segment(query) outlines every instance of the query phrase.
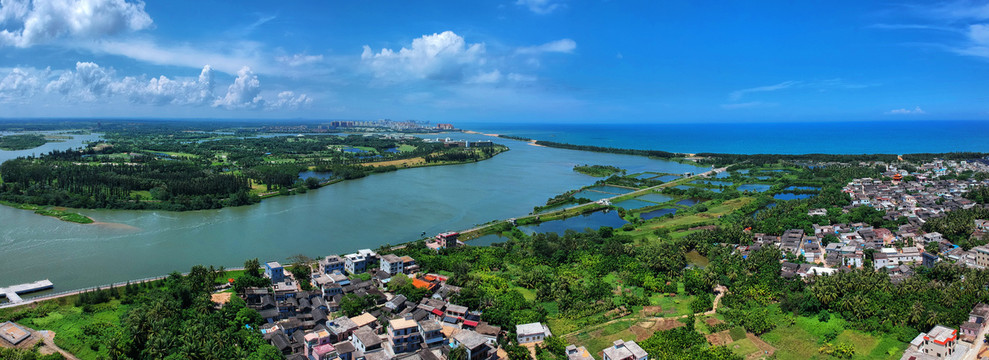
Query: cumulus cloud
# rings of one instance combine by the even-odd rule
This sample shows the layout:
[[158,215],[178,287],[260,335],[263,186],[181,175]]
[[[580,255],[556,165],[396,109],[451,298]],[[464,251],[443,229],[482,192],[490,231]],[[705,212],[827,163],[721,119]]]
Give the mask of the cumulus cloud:
[[454,82],[459,82],[467,76],[466,71],[469,67],[483,65],[485,61],[485,47],[483,43],[467,44],[464,38],[451,31],[447,31],[423,36],[413,40],[410,48],[403,47],[397,51],[385,48],[375,54],[369,46],[365,45],[361,57],[362,61],[373,73],[376,78],[388,81],[394,81],[412,79],[427,79]]
[[885,114],[890,115],[921,115],[927,113],[918,106],[913,109],[905,109],[907,108],[896,109],[885,112]]
[[278,62],[294,67],[316,63],[323,61],[323,55],[316,55],[296,54],[292,56],[282,56],[277,58]]
[[283,91],[277,95],[277,100],[269,103],[262,98],[259,78],[248,67],[244,67],[222,97],[215,95],[216,83],[212,66],[204,66],[198,76],[178,77],[157,76],[149,78],[142,76],[118,76],[116,70],[90,62],[78,62],[74,69],[55,71],[48,69],[15,68],[0,72],[0,102],[27,102],[38,99],[33,96],[40,94],[61,95],[70,102],[112,103],[116,100],[125,100],[135,104],[193,106],[209,106],[227,109],[245,109],[294,110],[310,106],[314,100],[306,94],[297,94],[291,91]]
[[571,53],[576,49],[577,45],[575,41],[571,39],[562,39],[535,46],[522,47],[517,50],[517,53],[522,54],[558,53]]
[[309,107],[313,102],[312,98],[305,94],[300,94],[296,95],[293,91],[282,91],[277,95],[277,99],[269,104],[269,109],[289,109],[291,110]]
[[257,109],[263,107],[264,101],[260,94],[261,90],[259,78],[250,68],[245,66],[238,71],[238,75],[233,84],[230,85],[225,96],[214,101],[212,105],[215,107],[222,107],[230,109]]
[[0,101],[6,102],[31,96],[41,88],[41,81],[37,75],[33,74],[28,70],[19,68],[13,68],[7,75],[0,80]]
[[563,7],[564,6],[555,0],[517,0],[516,5],[522,6],[527,8],[534,13],[542,15],[548,14],[554,11]]
[[152,18],[144,11],[144,1],[129,2],[122,0],[2,0],[0,6],[0,46],[28,47],[65,37],[80,39],[92,39],[145,29],[152,25]]

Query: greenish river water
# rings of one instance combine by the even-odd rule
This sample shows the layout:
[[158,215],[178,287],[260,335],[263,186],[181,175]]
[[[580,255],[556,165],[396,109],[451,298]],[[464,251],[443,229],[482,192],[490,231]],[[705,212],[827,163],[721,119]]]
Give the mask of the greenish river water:
[[[448,134],[452,137],[495,141],[509,146],[512,150],[480,163],[401,170],[338,183],[306,194],[268,199],[252,206],[193,212],[94,210],[77,210],[96,220],[97,224],[81,225],[37,215],[32,212],[0,206],[0,287],[48,278],[55,284],[56,292],[188,270],[193,264],[240,266],[246,258],[283,261],[293,254],[320,256],[417,240],[423,232],[432,235],[445,231],[466,229],[488,221],[525,215],[554,195],[592,183],[598,179],[571,171],[574,166],[580,164],[616,165],[634,173],[648,171],[667,173],[699,172],[694,166],[633,156],[585,152],[532,146],[522,142],[467,134]],[[80,146],[83,141],[97,138],[93,136],[78,136],[70,142],[47,144],[41,148],[18,152],[0,151],[0,161],[23,155]]]

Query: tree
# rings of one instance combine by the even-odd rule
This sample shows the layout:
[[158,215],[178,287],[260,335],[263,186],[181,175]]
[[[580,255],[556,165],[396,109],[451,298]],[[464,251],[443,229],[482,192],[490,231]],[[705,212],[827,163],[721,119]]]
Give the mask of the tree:
[[462,346],[458,346],[450,351],[449,355],[447,357],[448,360],[467,360],[467,353],[466,349]]

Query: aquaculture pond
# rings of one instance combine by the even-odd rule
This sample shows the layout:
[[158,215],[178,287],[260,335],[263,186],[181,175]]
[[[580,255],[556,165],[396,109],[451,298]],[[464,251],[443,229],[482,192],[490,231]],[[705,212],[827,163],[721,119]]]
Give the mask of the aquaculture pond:
[[659,174],[651,173],[642,173],[644,174],[635,175],[634,178],[639,179],[647,179],[652,178],[657,176]]
[[656,180],[664,182],[669,182],[681,178],[681,176],[677,175],[664,175],[653,178],[652,180]]
[[718,186],[731,186],[734,184],[731,182],[722,181],[702,180],[696,180],[691,183],[700,184],[704,184]]
[[721,179],[730,177],[730,173],[726,171],[724,172],[717,173],[716,177],[715,175],[714,178],[716,178]]
[[600,211],[577,216],[560,220],[547,221],[539,224],[519,226],[520,230],[529,234],[554,232],[560,235],[564,234],[566,230],[574,230],[582,233],[586,229],[596,230],[602,226],[607,226],[615,228],[619,228],[628,222],[623,219],[619,216],[617,211]]
[[574,198],[583,198],[588,199],[592,201],[595,201],[616,196],[617,194],[606,193],[597,191],[589,190],[583,190],[573,195]]
[[662,203],[670,201],[674,198],[663,194],[653,193],[642,195],[635,198],[636,199],[653,202],[658,203]]
[[791,186],[786,188],[785,187],[784,191],[818,191],[822,188],[818,187],[806,186]]
[[656,203],[634,199],[623,200],[612,204],[615,206],[620,207],[628,210],[632,210],[658,205],[657,203]]
[[763,192],[768,191],[771,187],[771,185],[765,184],[743,184],[736,189],[741,192],[749,191],[754,192]]
[[668,214],[675,214],[678,209],[674,208],[662,208],[664,209],[659,209],[640,214],[640,217],[644,220],[648,220],[654,218],[661,217]]
[[610,193],[617,194],[623,194],[635,191],[636,190],[626,188],[609,185],[600,185],[598,186],[591,187],[587,190],[592,190]]
[[779,200],[789,200],[804,199],[816,196],[812,194],[804,194],[784,193],[774,194],[772,198]]
[[706,200],[699,198],[687,198],[676,202],[676,204],[686,206],[693,206],[702,202]]
[[510,238],[502,236],[499,234],[489,234],[467,241],[466,244],[470,246],[490,246],[496,243],[502,243],[506,242],[510,240]]

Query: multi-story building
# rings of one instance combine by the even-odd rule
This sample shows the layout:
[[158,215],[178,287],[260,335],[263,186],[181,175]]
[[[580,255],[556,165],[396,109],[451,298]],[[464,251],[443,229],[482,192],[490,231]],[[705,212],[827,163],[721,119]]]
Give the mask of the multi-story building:
[[957,330],[938,325],[926,333],[921,333],[911,341],[909,346],[901,359],[943,359],[948,358],[957,352],[963,353],[968,350],[968,346],[957,343]]
[[380,269],[385,272],[391,275],[395,275],[404,272],[404,263],[401,258],[393,254],[387,254],[381,256],[380,265]]
[[546,337],[552,335],[549,329],[541,323],[531,323],[527,324],[516,325],[517,342],[520,344],[536,342],[542,341]]
[[387,334],[393,353],[397,354],[406,352],[415,351],[421,347],[422,339],[419,329],[419,325],[415,320],[402,318],[400,319],[394,319],[390,320],[387,329]]
[[490,355],[492,348],[488,343],[486,337],[471,330],[462,330],[453,335],[451,341],[451,345],[454,347],[463,347],[466,351],[468,356],[467,360],[478,360],[487,359]]
[[274,283],[281,282],[284,278],[284,268],[280,263],[272,261],[273,262],[266,262],[264,266],[264,275],[270,279]]
[[345,260],[337,255],[332,255],[324,258],[319,261],[319,266],[321,271],[325,274],[331,274],[335,272],[343,273],[345,270]]

